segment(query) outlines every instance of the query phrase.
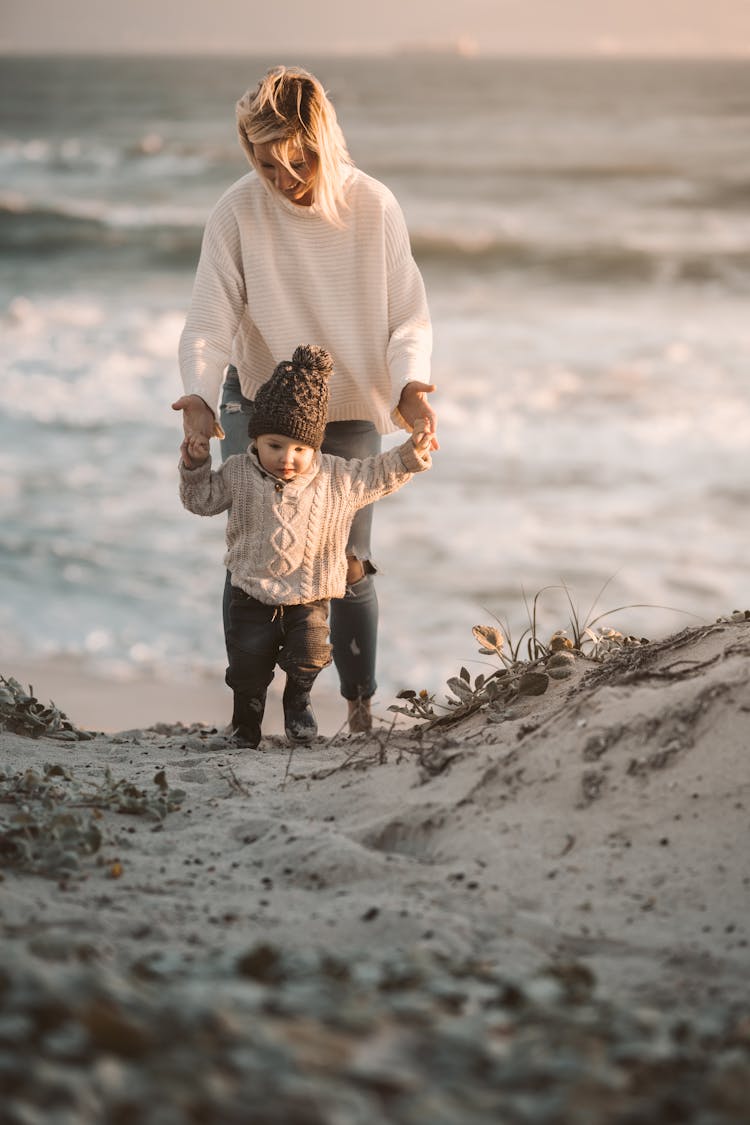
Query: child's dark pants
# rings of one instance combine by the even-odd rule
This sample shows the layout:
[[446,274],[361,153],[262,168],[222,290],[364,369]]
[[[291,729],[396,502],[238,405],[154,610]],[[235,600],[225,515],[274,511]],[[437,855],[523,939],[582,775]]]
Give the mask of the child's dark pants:
[[242,699],[265,700],[266,689],[273,678],[276,663],[286,672],[288,678],[302,690],[309,691],[319,672],[331,662],[331,647],[328,641],[328,620],[329,602],[325,599],[303,604],[283,606],[268,605],[253,598],[237,587],[232,586],[227,637],[228,666],[225,679],[235,694],[235,706]]

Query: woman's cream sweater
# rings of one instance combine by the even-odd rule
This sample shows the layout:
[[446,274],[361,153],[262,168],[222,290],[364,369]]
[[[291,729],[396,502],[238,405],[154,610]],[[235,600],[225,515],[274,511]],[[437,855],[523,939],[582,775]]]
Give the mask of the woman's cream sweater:
[[313,208],[293,204],[253,171],[236,182],[218,202],[207,222],[188,317],[181,337],[179,355],[185,394],[199,394],[215,412],[225,369],[231,361],[238,369],[243,394],[251,399],[281,361],[289,358],[300,341],[324,346],[334,358],[329,420],[370,419],[381,434],[394,430],[391,413],[408,381],[430,382],[431,327],[423,281],[412,255],[407,228],[400,207],[388,188],[354,167],[346,184],[343,228],[334,227]]
[[398,447],[369,458],[349,460],[318,452],[308,472],[285,482],[263,471],[254,450],[229,457],[216,472],[211,470],[211,460],[191,471],[180,462],[180,496],[188,511],[201,515],[214,515],[228,510],[226,568],[231,572],[231,583],[265,604],[287,605],[345,596],[347,566],[346,547],[351,522],[357,510],[403,486],[414,473],[430,468],[431,455],[418,456],[410,439]]

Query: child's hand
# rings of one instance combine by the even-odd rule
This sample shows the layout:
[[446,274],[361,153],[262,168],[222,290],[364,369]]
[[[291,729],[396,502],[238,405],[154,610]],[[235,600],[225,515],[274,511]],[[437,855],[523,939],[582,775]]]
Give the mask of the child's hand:
[[180,448],[183,464],[189,469],[193,469],[198,467],[206,462],[209,456],[209,440],[205,435],[199,434],[194,434],[189,437],[186,437]]
[[434,436],[431,420],[428,417],[416,419],[411,436],[412,443],[417,454],[422,458],[426,456],[432,446]]

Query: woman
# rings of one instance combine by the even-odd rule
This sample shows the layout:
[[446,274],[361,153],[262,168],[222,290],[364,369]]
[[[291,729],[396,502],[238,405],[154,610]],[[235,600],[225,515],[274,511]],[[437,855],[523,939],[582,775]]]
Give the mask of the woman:
[[[326,348],[334,359],[324,451],[350,458],[372,455],[380,451],[380,435],[400,426],[410,430],[418,418],[426,418],[435,439],[436,417],[425,396],[436,388],[430,383],[431,328],[423,281],[412,256],[404,217],[390,190],[353,166],[331,102],[317,79],[300,68],[275,67],[236,104],[239,138],[254,170],[232,185],[215,206],[206,226],[190,309],[180,343],[180,366],[185,393],[172,407],[183,412],[185,436],[222,437],[222,458],[246,450],[248,419],[255,393],[301,338]],[[350,731],[363,731],[371,728],[370,700],[376,688],[375,667],[378,608],[370,552],[371,506],[356,516],[347,547],[347,595],[331,605],[331,641],[343,697],[347,699]],[[215,415],[223,381],[220,422]]]

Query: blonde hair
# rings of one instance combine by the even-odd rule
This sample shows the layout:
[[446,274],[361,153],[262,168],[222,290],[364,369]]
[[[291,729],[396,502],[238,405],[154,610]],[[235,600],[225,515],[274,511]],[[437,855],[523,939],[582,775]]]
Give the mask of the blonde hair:
[[317,157],[317,166],[312,179],[312,200],[322,215],[334,225],[342,226],[341,210],[345,208],[344,187],[352,161],[333,106],[320,82],[310,73],[298,67],[277,66],[269,70],[255,90],[248,90],[236,104],[236,118],[240,142],[252,165],[258,170],[254,149],[255,144],[271,144],[274,155],[294,177],[303,183],[303,179],[293,167],[292,160],[300,148],[311,151]]

